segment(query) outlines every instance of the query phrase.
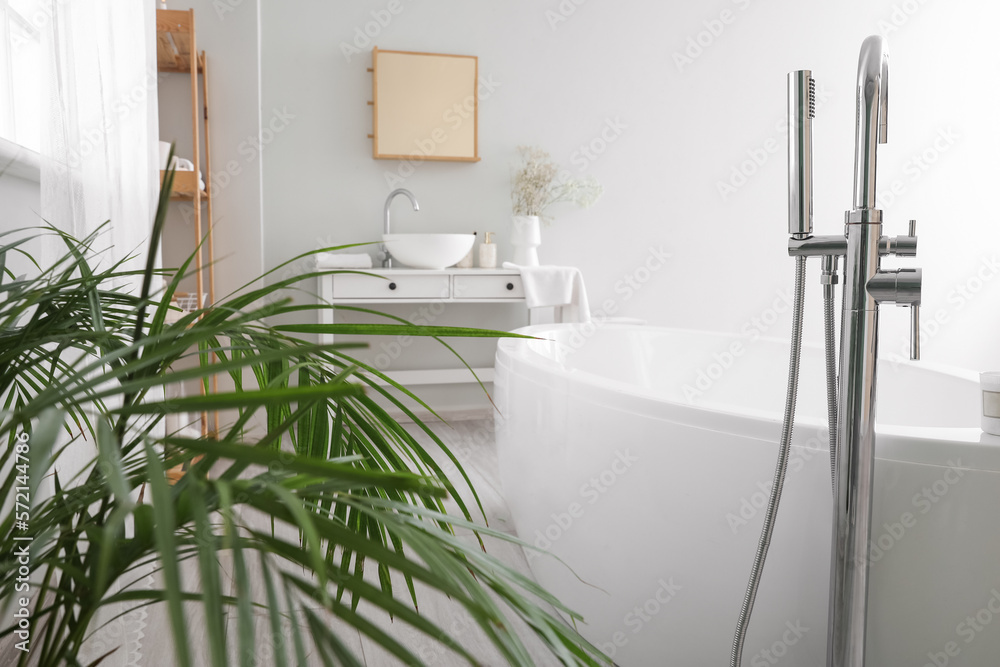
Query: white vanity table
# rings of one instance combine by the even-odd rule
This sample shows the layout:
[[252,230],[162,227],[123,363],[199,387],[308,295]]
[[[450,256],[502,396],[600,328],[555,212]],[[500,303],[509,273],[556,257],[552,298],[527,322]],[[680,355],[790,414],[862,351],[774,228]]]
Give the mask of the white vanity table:
[[[530,321],[520,275],[517,270],[499,269],[452,269],[436,270],[410,269],[376,269],[344,269],[349,272],[321,276],[319,280],[319,293],[324,303],[336,305],[357,305],[377,309],[378,305],[401,304],[442,304],[448,306],[478,303],[525,303],[525,325]],[[428,368],[424,369],[389,372],[392,379],[405,385],[469,383],[474,381],[466,368]],[[489,382],[493,380],[493,367],[473,368],[480,381]],[[335,308],[321,311],[321,324],[334,324]],[[324,334],[320,341],[327,344],[333,341],[333,335]]]

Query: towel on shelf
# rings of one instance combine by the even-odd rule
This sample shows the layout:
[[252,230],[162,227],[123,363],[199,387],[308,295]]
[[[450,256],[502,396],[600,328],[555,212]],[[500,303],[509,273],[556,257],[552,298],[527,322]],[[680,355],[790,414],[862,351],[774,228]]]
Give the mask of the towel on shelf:
[[504,261],[503,268],[520,270],[528,308],[545,307],[562,307],[562,321],[585,323],[590,321],[589,305],[582,274],[578,268],[565,266],[522,266]]
[[[172,164],[175,171],[194,171],[194,164],[189,160],[175,156],[174,155]],[[201,190],[205,190],[205,182],[201,170],[198,171],[199,187]]]
[[373,265],[371,255],[364,253],[338,253],[324,252],[316,255],[316,263],[317,269],[351,268],[358,268],[363,269],[372,268]]

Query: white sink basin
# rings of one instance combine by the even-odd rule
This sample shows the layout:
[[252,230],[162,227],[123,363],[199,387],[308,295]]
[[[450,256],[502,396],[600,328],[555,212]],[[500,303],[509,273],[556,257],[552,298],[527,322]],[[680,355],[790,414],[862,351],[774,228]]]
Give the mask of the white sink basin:
[[452,266],[461,260],[472,249],[476,236],[471,234],[421,233],[412,233],[408,234],[383,234],[383,241],[393,259],[412,268],[425,269],[442,269]]

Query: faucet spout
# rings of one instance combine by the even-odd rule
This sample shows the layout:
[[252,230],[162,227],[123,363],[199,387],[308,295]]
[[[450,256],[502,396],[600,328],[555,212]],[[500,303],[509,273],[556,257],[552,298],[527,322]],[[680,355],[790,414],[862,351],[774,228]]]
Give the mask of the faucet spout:
[[[405,195],[410,201],[414,211],[420,211],[419,205],[414,195],[408,189],[400,188],[391,192],[386,199],[384,206],[384,222],[383,233],[386,235],[390,234],[391,227],[390,220],[390,210],[391,204],[394,198],[399,195]],[[383,260],[382,265],[386,268],[391,268],[392,264],[392,258],[389,253],[387,246],[383,244],[382,248],[383,254]]]
[[877,144],[887,142],[888,76],[888,53],[885,39],[878,35],[867,37],[863,43],[859,56],[857,93],[854,201],[854,209],[875,209],[876,158]]
[[889,92],[889,71],[888,54],[883,43],[883,50],[881,63],[880,86],[880,116],[878,142],[881,144],[887,143],[887,119]]

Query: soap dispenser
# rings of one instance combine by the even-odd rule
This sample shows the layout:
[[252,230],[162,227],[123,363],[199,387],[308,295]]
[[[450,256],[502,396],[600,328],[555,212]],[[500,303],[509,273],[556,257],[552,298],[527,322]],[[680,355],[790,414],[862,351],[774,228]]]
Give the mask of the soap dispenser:
[[485,241],[479,247],[479,264],[480,268],[496,268],[497,264],[497,246],[492,242],[493,232],[485,232]]

